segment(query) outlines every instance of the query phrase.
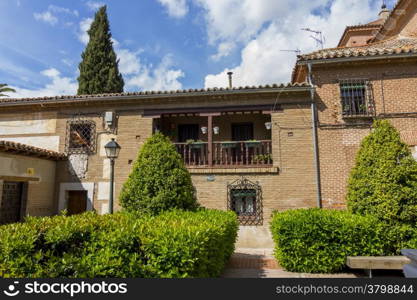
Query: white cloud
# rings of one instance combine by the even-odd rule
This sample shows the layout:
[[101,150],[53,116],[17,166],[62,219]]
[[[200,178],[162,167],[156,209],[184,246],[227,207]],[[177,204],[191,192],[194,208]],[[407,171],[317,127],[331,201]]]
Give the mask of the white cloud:
[[89,36],[87,31],[89,30],[92,22],[93,22],[93,18],[86,18],[82,20],[81,21],[79,24],[78,38],[83,44],[87,45],[89,41]]
[[185,0],[158,0],[159,3],[163,6],[164,6],[170,16],[176,18],[181,18],[185,16],[188,12],[188,8],[187,1]]
[[90,10],[95,11],[99,9],[101,7],[105,5],[103,2],[89,1],[88,1],[85,3]]
[[42,13],[34,13],[34,18],[39,21],[42,21],[49,24],[53,26],[54,25],[57,23],[58,23],[58,18],[55,16],[49,11],[46,11]]
[[[49,24],[53,26],[57,24],[59,21],[57,14],[64,14],[68,16],[74,17],[78,17],[80,13],[76,10],[70,10],[70,9],[54,5],[49,5],[47,10],[44,12],[39,13],[35,13],[33,14],[35,19],[39,21],[42,21]],[[64,23],[68,25],[69,22]]]
[[[295,53],[279,51],[287,49],[300,49],[304,52],[309,52],[317,49],[316,42],[310,38],[310,33],[299,30],[306,27],[322,31],[327,39],[326,47],[336,46],[345,26],[354,24],[363,23],[377,18],[379,6],[371,0],[301,0],[297,1],[287,0],[193,0],[199,5],[203,7],[206,13],[207,32],[209,43],[217,48],[217,53],[210,58],[219,59],[228,55],[235,46],[241,45],[241,61],[239,65],[233,68],[226,69],[217,74],[210,74],[205,77],[205,87],[222,86],[227,86],[227,71],[234,71],[234,85],[252,85],[282,82],[288,82],[296,58]],[[324,6],[330,4],[330,10],[324,12]],[[318,9],[324,13],[318,14]]]
[[218,52],[214,55],[211,56],[211,58],[215,61],[217,61],[224,57],[228,56],[232,52],[235,47],[235,44],[232,42],[221,42],[218,46]]
[[11,94],[11,97],[16,98],[21,98],[42,97],[47,96],[68,95],[72,95],[76,93],[78,85],[73,79],[66,77],[62,77],[59,71],[54,68],[50,68],[40,72],[41,75],[49,78],[51,82],[47,84],[43,87],[35,90],[31,89],[27,89],[14,86],[13,87],[16,91],[16,93]]
[[140,71],[134,76],[127,80],[126,84],[128,88],[138,88],[142,90],[177,90],[182,88],[182,83],[178,80],[184,76],[184,72],[179,69],[173,69],[173,65],[172,56],[168,55],[167,54],[156,68],[152,68],[152,65],[141,65]]
[[57,13],[62,13],[75,16],[77,17],[79,16],[79,12],[76,10],[71,10],[67,8],[62,7],[54,5],[49,5],[48,8],[49,11]]
[[119,60],[119,68],[120,72],[124,75],[138,74],[141,70],[141,64],[139,56],[138,56],[141,52],[142,51],[134,52],[133,52],[127,49],[122,49],[116,48],[116,53]]

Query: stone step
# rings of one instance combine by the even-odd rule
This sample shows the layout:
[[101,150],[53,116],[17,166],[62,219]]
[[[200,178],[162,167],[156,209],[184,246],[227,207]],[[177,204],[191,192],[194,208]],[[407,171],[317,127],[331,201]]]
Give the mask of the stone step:
[[267,248],[238,248],[235,252],[230,259],[227,267],[234,269],[280,269],[280,267],[273,255],[273,249]]

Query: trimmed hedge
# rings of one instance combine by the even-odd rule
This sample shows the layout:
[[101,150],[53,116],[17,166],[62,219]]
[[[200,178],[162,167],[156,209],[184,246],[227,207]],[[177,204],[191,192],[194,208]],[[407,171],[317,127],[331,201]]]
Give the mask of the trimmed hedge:
[[281,266],[289,271],[315,273],[331,273],[340,271],[344,268],[347,256],[376,255],[383,255],[386,247],[382,233],[384,229],[376,218],[353,215],[346,211],[342,211],[315,209],[298,209],[275,213],[271,222],[271,230],[276,247],[275,255]]
[[0,277],[15,278],[29,277],[34,278],[46,277],[51,278],[61,277],[76,278],[111,277],[173,278],[186,277],[214,277],[219,276],[234,249],[238,226],[236,215],[230,212],[200,209],[196,212],[172,211],[156,216],[141,216],[125,213],[101,216],[91,213],[67,217],[63,216],[40,218],[28,218],[27,222],[23,223],[0,226]]
[[184,164],[174,145],[167,137],[160,133],[158,133],[147,139],[139,153],[138,158],[135,162],[132,171],[127,180],[124,184],[120,196],[120,202],[123,208],[132,212],[139,211],[156,215],[167,210],[174,209],[195,210],[198,206],[195,194],[195,190],[192,184],[191,176]]

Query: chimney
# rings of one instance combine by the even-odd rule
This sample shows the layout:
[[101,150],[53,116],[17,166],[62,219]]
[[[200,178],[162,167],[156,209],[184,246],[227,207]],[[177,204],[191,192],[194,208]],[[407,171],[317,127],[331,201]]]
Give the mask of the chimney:
[[380,13],[379,14],[380,19],[382,19],[386,20],[389,16],[391,12],[387,7],[385,3],[385,1],[383,1],[383,2]]
[[228,75],[229,83],[229,88],[232,89],[233,88],[232,79],[233,72],[228,72],[227,75]]

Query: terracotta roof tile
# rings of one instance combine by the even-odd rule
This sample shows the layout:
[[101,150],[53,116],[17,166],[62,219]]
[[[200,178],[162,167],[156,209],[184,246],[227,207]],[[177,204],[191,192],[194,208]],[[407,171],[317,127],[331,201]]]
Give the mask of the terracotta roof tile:
[[297,84],[288,83],[286,84],[275,84],[267,85],[251,86],[228,88],[218,88],[196,89],[166,91],[145,91],[135,92],[115,93],[107,94],[85,95],[66,95],[49,97],[27,98],[0,98],[0,105],[6,103],[15,103],[30,102],[54,100],[91,100],[103,98],[120,98],[132,96],[138,96],[138,98],[146,96],[155,96],[156,99],[159,96],[170,95],[174,97],[186,96],[190,94],[205,94],[209,93],[217,94],[238,92],[261,89],[276,89],[305,88],[310,86],[306,83],[295,83]]
[[0,152],[7,152],[15,154],[19,154],[28,156],[32,156],[49,159],[54,160],[64,160],[67,156],[63,153],[61,153],[28,145],[9,141],[2,140],[0,143]]
[[298,56],[298,62],[313,60],[323,60],[328,59],[358,57],[374,56],[393,55],[405,53],[410,53],[417,54],[417,39],[413,38],[403,38],[395,37],[384,41],[378,42],[363,46],[353,47],[345,47],[324,49],[307,54]]

